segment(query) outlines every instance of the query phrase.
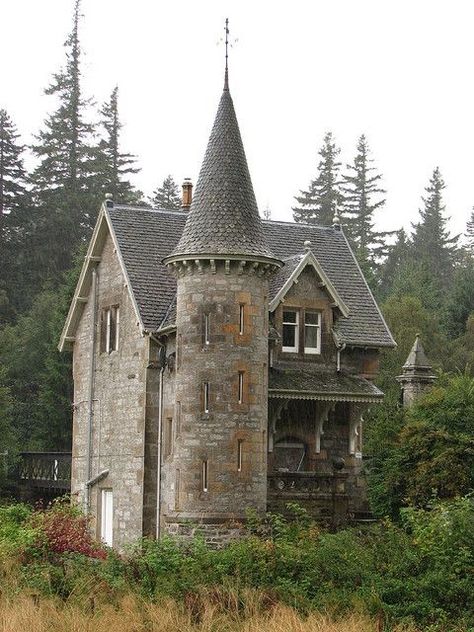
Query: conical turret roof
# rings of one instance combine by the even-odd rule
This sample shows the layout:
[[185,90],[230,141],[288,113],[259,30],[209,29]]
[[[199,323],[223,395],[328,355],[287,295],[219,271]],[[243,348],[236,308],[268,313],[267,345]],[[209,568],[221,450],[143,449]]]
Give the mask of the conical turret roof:
[[431,370],[431,366],[426,356],[419,334],[417,334],[415,341],[407,359],[403,367],[405,369],[427,369]]
[[181,238],[175,249],[164,262],[168,262],[186,257],[208,256],[212,257],[235,256],[276,259],[267,245],[264,235],[238,124],[231,96],[228,90],[227,72],[223,92],[195,190],[191,206]]

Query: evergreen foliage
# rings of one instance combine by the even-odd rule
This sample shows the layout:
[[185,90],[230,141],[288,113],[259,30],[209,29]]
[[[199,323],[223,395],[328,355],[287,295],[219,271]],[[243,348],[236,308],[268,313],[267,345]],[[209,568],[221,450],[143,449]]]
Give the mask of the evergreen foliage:
[[417,259],[424,264],[438,282],[442,289],[446,288],[452,276],[457,246],[458,236],[451,237],[446,226],[448,220],[445,216],[445,207],[442,196],[445,185],[438,167],[436,167],[425,190],[427,195],[423,198],[424,208],[420,210],[421,221],[413,226],[413,247]]
[[465,235],[466,243],[466,247],[469,253],[474,256],[474,208],[471,212],[470,217],[466,225],[466,231]]
[[343,198],[340,187],[340,171],[341,163],[338,159],[340,148],[338,148],[331,132],[324,135],[323,144],[318,153],[320,157],[317,176],[311,181],[307,191],[300,191],[300,196],[295,196],[298,206],[292,208],[294,221],[326,226],[332,225],[336,209],[342,204]]
[[98,157],[99,163],[97,168],[98,176],[96,186],[98,186],[102,199],[106,193],[110,193],[115,201],[124,204],[138,204],[141,200],[141,193],[136,190],[126,176],[140,172],[136,165],[136,157],[129,153],[121,153],[120,148],[120,131],[123,126],[120,121],[118,107],[118,87],[115,87],[112,92],[108,101],[104,103],[100,111],[101,117],[100,124],[103,136],[98,145]]
[[176,210],[181,208],[181,199],[178,186],[170,174],[163,181],[162,185],[154,191],[150,200],[152,205],[157,208],[169,210]]
[[344,230],[352,245],[363,270],[367,274],[374,275],[378,261],[387,255],[387,244],[386,237],[394,233],[388,232],[376,232],[375,227],[374,213],[385,205],[386,200],[383,196],[386,192],[381,186],[382,177],[371,164],[373,160],[370,156],[370,150],[364,134],[358,139],[357,152],[352,165],[347,165],[348,172],[343,175],[342,191],[344,196],[343,205]]
[[18,142],[19,136],[16,127],[5,109],[0,109],[0,222],[5,215],[13,212],[21,206],[26,192],[26,173],[24,168],[22,155],[25,147]]

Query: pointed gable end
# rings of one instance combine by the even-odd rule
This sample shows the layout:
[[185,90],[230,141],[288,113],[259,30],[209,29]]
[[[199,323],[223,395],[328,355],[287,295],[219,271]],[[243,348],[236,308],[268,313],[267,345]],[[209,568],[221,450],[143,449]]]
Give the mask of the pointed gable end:
[[297,255],[284,260],[284,266],[275,276],[272,281],[272,287],[274,295],[270,302],[269,309],[273,312],[284,298],[304,269],[308,266],[312,266],[322,283],[322,287],[328,294],[345,317],[349,316],[349,310],[312,251],[309,250],[304,254]]

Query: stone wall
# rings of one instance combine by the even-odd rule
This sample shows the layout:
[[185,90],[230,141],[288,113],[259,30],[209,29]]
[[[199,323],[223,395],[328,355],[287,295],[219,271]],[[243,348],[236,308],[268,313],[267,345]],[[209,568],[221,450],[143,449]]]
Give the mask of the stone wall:
[[[165,424],[163,428],[162,510],[165,529],[171,532],[184,521],[215,524],[243,519],[247,506],[262,512],[266,510],[266,454],[268,354],[268,282],[257,274],[237,271],[237,261],[226,270],[223,262],[217,262],[214,273],[207,264],[202,271],[190,270],[178,277],[177,321],[177,359],[175,371],[175,398],[168,385],[167,402],[179,402],[180,414],[171,405],[162,417],[172,428],[173,438],[170,445]],[[209,412],[204,409],[204,383],[209,384]],[[239,312],[242,304],[244,312],[244,332],[239,333]],[[242,401],[238,402],[239,372],[243,373]],[[205,320],[208,315],[209,339],[205,341]],[[203,479],[207,471],[207,491]],[[239,463],[239,444],[241,456]]]
[[[106,240],[100,262],[97,267],[98,282],[97,297],[98,308],[96,338],[96,363],[94,379],[94,409],[92,443],[92,477],[104,470],[109,470],[108,476],[91,489],[90,504],[93,531],[98,536],[100,532],[100,489],[109,489],[113,491],[114,516],[113,521],[114,545],[121,548],[124,543],[135,540],[142,535],[143,470],[144,462],[145,386],[148,349],[148,339],[141,336],[136,315],[112,240],[109,235]],[[73,359],[74,397],[72,475],[72,492],[83,502],[87,471],[86,457],[88,437],[88,411],[90,360],[92,349],[92,313],[93,298],[89,295],[76,334]],[[118,304],[120,321],[118,351],[100,353],[100,310]]]

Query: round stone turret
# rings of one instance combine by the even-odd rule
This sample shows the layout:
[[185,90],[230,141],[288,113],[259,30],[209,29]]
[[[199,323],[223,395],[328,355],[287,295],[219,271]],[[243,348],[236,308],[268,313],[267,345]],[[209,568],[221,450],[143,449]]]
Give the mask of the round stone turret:
[[164,492],[162,523],[168,532],[179,535],[189,530],[189,523],[200,523],[207,539],[213,541],[235,528],[235,524],[244,521],[247,508],[262,513],[266,510],[267,473],[268,277],[281,265],[266,244],[233,105],[226,82],[182,237],[171,255],[164,262],[177,273],[177,351],[175,395],[180,418]]

